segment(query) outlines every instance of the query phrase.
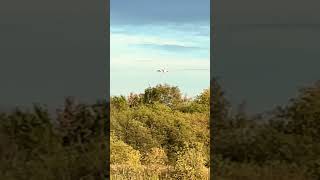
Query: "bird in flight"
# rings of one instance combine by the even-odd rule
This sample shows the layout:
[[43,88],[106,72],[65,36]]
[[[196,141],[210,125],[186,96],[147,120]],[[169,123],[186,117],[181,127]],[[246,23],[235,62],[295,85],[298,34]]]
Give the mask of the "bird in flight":
[[[189,69],[183,68],[185,69],[173,69],[176,71],[207,71],[210,69]],[[157,72],[165,73],[170,71],[166,70],[168,69],[163,68],[162,69],[158,69]]]
[[163,68],[164,69],[158,69],[157,72],[159,72],[163,73],[170,72],[168,70]]
[[[209,71],[209,69],[203,69],[187,68],[173,68],[175,69],[170,69],[170,72],[175,71]],[[169,70],[165,68],[160,68],[162,69],[157,69],[156,72],[164,73],[168,73],[169,71]],[[145,62],[143,63],[148,62],[155,62],[152,60],[137,60],[137,62]]]

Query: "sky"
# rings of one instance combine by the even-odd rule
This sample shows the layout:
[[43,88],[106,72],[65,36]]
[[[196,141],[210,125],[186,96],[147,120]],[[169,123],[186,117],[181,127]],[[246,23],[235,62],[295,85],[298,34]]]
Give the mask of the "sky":
[[[217,17],[216,28],[215,59],[209,64],[209,53],[206,48],[209,48],[209,0],[111,0],[111,30],[110,37],[113,43],[110,48],[115,51],[111,51],[111,94],[126,93],[130,90],[140,92],[146,87],[161,82],[167,82],[181,86],[183,92],[194,95],[209,85],[209,71],[179,71],[179,69],[198,68],[207,68],[211,65],[212,75],[219,76],[233,105],[246,99],[249,111],[259,112],[273,108],[277,104],[286,104],[289,98],[295,96],[298,88],[312,83],[320,77],[320,21],[319,0],[270,0],[266,1],[248,0],[226,0],[214,1],[213,8]],[[0,80],[1,84],[0,97],[0,110],[5,106],[30,105],[34,102],[54,104],[61,103],[65,96],[73,95],[85,99],[95,100],[108,94],[108,45],[103,39],[107,36],[104,31],[105,16],[104,1],[70,0],[45,1],[41,0],[2,0],[0,7]],[[163,66],[174,70],[166,75],[155,73],[156,69]],[[129,57],[123,52],[132,52]],[[121,61],[112,57],[122,57]]]
[[320,13],[317,9],[319,2],[314,0],[301,1],[295,0],[271,0],[267,1],[245,0],[240,1],[236,0],[229,0],[225,1],[216,1],[215,7],[216,13],[216,28],[215,57],[212,63],[212,74],[220,78],[228,97],[234,106],[246,100],[248,113],[258,113],[272,110],[275,106],[288,104],[289,99],[297,96],[298,89],[307,86],[320,79]]
[[[111,0],[110,5],[110,74],[111,77],[110,88],[111,95],[127,95],[131,92],[136,93],[142,93],[147,87],[165,83],[179,87],[183,94],[189,96],[193,96],[197,95],[210,85],[210,0],[193,1],[189,0],[162,1],[154,0],[139,0],[135,1],[123,0]],[[155,71],[162,68],[168,69],[170,71],[164,74]]]
[[30,0],[27,2],[23,0],[8,1],[3,0],[0,6],[0,79],[1,86],[0,91],[0,111],[10,109],[15,106],[24,107],[30,107],[34,103],[46,104],[50,108],[54,109],[63,104],[64,98],[68,96],[74,96],[79,100],[88,103],[94,102],[98,99],[105,99],[107,92],[108,63],[107,44],[105,40],[104,24],[105,26],[104,5],[103,1],[93,1],[89,3],[85,0],[58,0],[52,1]]

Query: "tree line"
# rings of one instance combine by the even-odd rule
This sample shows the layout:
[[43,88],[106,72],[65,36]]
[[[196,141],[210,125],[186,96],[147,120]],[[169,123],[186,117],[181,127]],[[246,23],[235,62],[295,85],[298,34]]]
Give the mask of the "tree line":
[[[226,96],[225,91],[218,81],[212,79],[210,89],[206,89],[194,98],[183,97],[178,87],[166,85],[160,85],[148,88],[142,94],[132,94],[127,97],[121,96],[113,96],[110,103],[103,100],[92,104],[77,103],[74,98],[66,98],[64,107],[56,113],[56,118],[51,117],[44,105],[34,105],[32,110],[22,110],[18,108],[10,112],[0,113],[0,179],[43,180],[49,179],[76,180],[92,180],[129,177],[157,179],[207,179],[210,171],[214,178],[224,180],[240,179],[311,180],[320,178],[320,83],[318,82],[299,90],[299,94],[291,99],[286,105],[277,107],[267,116],[261,115],[251,116],[240,110],[235,113],[231,113],[231,106]],[[109,174],[109,163],[111,178]]]
[[111,98],[111,120],[110,124],[111,140],[110,148],[111,158],[111,179],[200,179],[204,180],[209,178],[210,150],[209,116],[210,114],[210,90],[206,89],[194,98],[183,97],[178,87],[165,84],[145,89],[144,93],[138,94],[131,94],[127,97],[123,96],[115,96]]
[[12,180],[89,180],[108,179],[107,163],[108,151],[107,153],[108,145],[107,137],[108,135],[107,126],[108,115],[107,110],[109,106],[107,102],[103,101],[88,105],[79,103],[73,98],[66,98],[64,108],[57,111],[57,118],[53,119],[45,106],[35,104],[32,110],[22,110],[18,108],[10,112],[0,114],[0,179]]
[[230,179],[266,179],[285,180],[289,179],[294,180],[320,179],[320,81],[316,82],[311,85],[300,89],[298,95],[294,97],[284,106],[276,106],[272,112],[259,114],[254,116],[250,116],[243,111],[240,111],[235,114],[230,114],[231,108],[223,89],[215,79],[210,86],[214,88],[212,91],[213,100],[211,106],[212,120],[212,135],[211,139],[212,157],[211,161],[215,178],[227,180]]

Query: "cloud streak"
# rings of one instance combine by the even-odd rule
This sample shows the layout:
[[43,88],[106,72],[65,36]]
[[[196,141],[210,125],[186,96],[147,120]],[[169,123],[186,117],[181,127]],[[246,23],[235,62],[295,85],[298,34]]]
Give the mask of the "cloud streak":
[[129,45],[148,44],[169,45],[184,46],[185,46],[185,43],[175,39],[165,38],[166,37],[161,37],[150,35],[132,35],[116,33],[111,33],[110,38],[112,45],[120,45],[118,44],[125,45]]
[[186,51],[201,50],[205,50],[205,48],[192,46],[177,45],[167,44],[138,44],[140,45],[136,45],[136,47],[149,48],[154,49],[158,49],[162,50],[175,52],[180,51],[178,52]]
[[[209,0],[202,0],[198,1],[188,0],[165,0],[161,1],[155,0],[140,0],[134,1],[112,0],[111,3],[110,53],[111,77],[111,94],[125,94],[129,91],[140,91],[147,87],[148,83],[155,84],[165,81],[170,84],[178,85],[185,92],[191,94],[197,94],[204,88],[209,87],[210,43],[210,17]],[[160,74],[155,71],[160,68],[177,69],[185,69],[180,71],[171,71],[169,76],[164,79]],[[127,6],[122,6],[125,1]],[[197,71],[192,69],[203,69]]]

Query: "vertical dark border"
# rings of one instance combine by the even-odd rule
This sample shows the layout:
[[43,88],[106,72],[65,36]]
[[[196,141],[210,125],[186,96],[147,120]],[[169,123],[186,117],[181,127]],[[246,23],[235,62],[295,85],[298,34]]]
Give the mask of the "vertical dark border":
[[106,132],[107,148],[106,152],[107,154],[106,163],[106,167],[107,175],[106,179],[110,179],[110,104],[109,106],[110,98],[110,0],[104,0],[104,5],[105,3],[104,10],[105,14],[104,19],[105,28],[104,30],[105,34],[106,52],[107,50],[106,57],[106,65],[107,69],[106,77],[107,85],[106,100],[107,106],[106,112],[107,110],[107,116],[105,128],[104,128]]
[[104,21],[105,27],[104,25],[105,31],[104,29],[105,35],[105,41],[107,49],[105,50],[107,51],[106,55],[107,67],[107,71],[108,71],[106,79],[107,81],[107,85],[109,88],[107,88],[106,97],[107,95],[106,99],[109,103],[110,98],[110,0],[104,0],[104,6],[105,4],[104,11]]
[[210,94],[210,119],[209,117],[210,125],[209,123],[210,131],[210,179],[214,179],[214,171],[213,173],[214,168],[213,159],[214,153],[213,153],[215,145],[214,137],[215,133],[215,124],[213,116],[214,116],[213,111],[213,96],[212,96],[214,87],[213,89],[211,86],[215,83],[213,83],[214,73],[213,74],[214,69],[214,65],[213,61],[215,60],[216,54],[215,50],[216,40],[216,14],[216,1],[218,0],[210,0]]

